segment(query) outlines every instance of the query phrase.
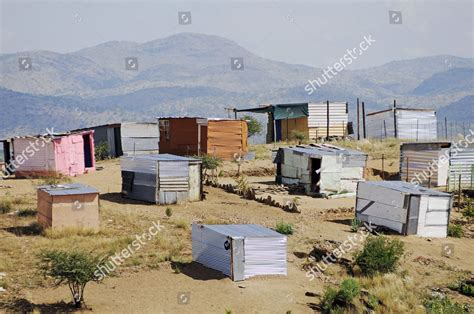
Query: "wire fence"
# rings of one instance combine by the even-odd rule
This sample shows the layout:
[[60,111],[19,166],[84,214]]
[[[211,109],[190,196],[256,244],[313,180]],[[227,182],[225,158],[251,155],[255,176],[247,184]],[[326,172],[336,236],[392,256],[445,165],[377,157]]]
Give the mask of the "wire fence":
[[438,123],[438,128],[437,126],[438,134],[438,140],[453,140],[457,139],[461,137],[465,138],[468,134],[474,134],[474,122],[464,122],[444,120],[444,121]]

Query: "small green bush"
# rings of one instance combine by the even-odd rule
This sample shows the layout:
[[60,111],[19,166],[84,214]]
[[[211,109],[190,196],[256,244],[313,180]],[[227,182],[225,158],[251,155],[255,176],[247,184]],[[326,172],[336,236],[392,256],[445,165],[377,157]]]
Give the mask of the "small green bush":
[[455,283],[449,286],[450,289],[455,290],[462,294],[470,297],[474,297],[474,286],[472,283],[472,281],[464,280],[460,280]]
[[303,132],[296,130],[292,130],[291,133],[290,137],[296,140],[301,144],[305,141],[307,140],[307,135]]
[[448,227],[448,236],[457,238],[461,238],[464,234],[463,230],[461,225],[455,224],[450,224]]
[[275,229],[278,233],[286,235],[292,235],[293,233],[293,228],[292,224],[283,222],[278,222],[276,225],[276,229]]
[[357,218],[353,218],[351,221],[351,231],[353,232],[357,232],[361,227],[363,225],[362,221]]
[[427,314],[462,314],[470,312],[469,306],[451,302],[447,297],[432,297],[424,301],[424,305],[426,309]]
[[353,278],[347,278],[342,281],[338,289],[333,288],[331,287],[327,288],[324,294],[321,305],[324,310],[333,313],[343,312],[343,309],[347,309],[351,305],[354,298],[360,296],[360,286],[357,280]]
[[79,250],[68,251],[56,250],[47,250],[41,252],[38,256],[40,260],[38,264],[39,271],[45,276],[55,280],[55,285],[58,286],[64,283],[67,283],[73,298],[74,305],[78,308],[82,307],[84,300],[84,290],[87,283],[93,281],[99,281],[100,279],[94,273],[98,271],[98,267],[103,264],[104,259]]
[[3,199],[1,200],[0,201],[0,213],[4,214],[7,213],[11,212],[13,209],[13,203],[8,199]]
[[366,241],[362,250],[355,254],[355,264],[359,266],[364,275],[371,276],[381,273],[389,273],[395,271],[398,265],[399,259],[404,255],[404,244],[400,240],[394,239],[392,240],[383,236],[373,237],[375,236],[370,236]]
[[106,142],[102,142],[95,146],[95,159],[98,161],[103,160],[110,159],[109,151],[109,147],[107,143]]
[[465,218],[473,218],[474,216],[474,204],[471,203],[463,209],[462,214]]
[[171,217],[172,215],[172,208],[168,207],[167,207],[165,211],[165,213],[167,217]]
[[373,310],[377,309],[380,303],[379,299],[375,296],[371,294],[368,297],[368,299],[367,304],[369,308]]

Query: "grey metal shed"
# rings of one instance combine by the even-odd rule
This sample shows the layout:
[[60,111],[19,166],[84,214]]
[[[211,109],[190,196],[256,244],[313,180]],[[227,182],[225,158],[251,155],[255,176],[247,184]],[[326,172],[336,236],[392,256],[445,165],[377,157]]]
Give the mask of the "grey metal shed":
[[287,237],[272,230],[259,225],[252,224],[230,225],[205,225],[193,224],[192,229],[192,242],[193,260],[205,266],[219,271],[228,276],[234,281],[240,281],[253,276],[264,275],[287,275]]
[[202,162],[198,159],[190,158],[168,154],[150,154],[152,155],[131,156],[121,157],[122,178],[122,195],[127,198],[162,204],[172,204],[187,201],[197,201],[201,200],[202,187],[201,176],[201,166]]
[[430,237],[446,237],[448,228],[450,211],[452,206],[452,198],[450,194],[445,193],[415,185],[410,183],[399,181],[374,181],[370,182],[359,182],[357,191],[356,212],[356,217],[362,221],[385,227],[405,235],[416,235]]

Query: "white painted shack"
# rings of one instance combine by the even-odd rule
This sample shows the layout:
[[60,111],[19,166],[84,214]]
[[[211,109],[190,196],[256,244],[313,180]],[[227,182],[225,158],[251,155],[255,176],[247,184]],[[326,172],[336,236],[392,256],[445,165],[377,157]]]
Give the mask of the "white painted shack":
[[448,183],[451,146],[451,142],[413,142],[411,143],[402,143],[400,146],[400,175],[402,180],[428,187],[440,187],[444,186]]
[[464,144],[456,146],[454,144],[451,149],[450,158],[449,181],[449,186],[450,190],[454,190],[459,189],[459,185],[463,189],[474,189],[474,144],[470,143],[472,144],[466,145]]
[[159,151],[159,131],[158,122],[125,122],[121,124],[121,144],[124,157],[125,156],[131,156],[147,154],[157,154]]
[[379,226],[383,226],[404,235],[416,235],[426,237],[434,237],[443,238],[447,236],[447,232],[450,213],[452,202],[451,195],[405,182],[399,181],[376,181],[371,182],[359,182],[357,191],[356,212],[356,217],[364,222]]
[[319,194],[324,196],[339,195],[343,194],[347,196],[356,194],[357,182],[364,180],[367,163],[367,155],[362,152],[338,147],[326,144],[321,145],[299,146],[279,149],[274,160],[277,166],[276,182],[280,184],[291,185],[303,185],[307,194]]
[[255,224],[239,225],[208,225],[192,224],[192,248],[193,260],[207,267],[218,271],[229,277],[234,281],[240,281],[254,276],[265,275],[287,275],[287,237],[272,230]]
[[189,201],[200,201],[202,192],[201,171],[201,166],[202,162],[198,159],[184,157],[168,154],[159,154],[155,155],[128,156],[121,158],[122,182],[122,195],[126,198],[150,202],[158,204],[172,204]]
[[366,117],[367,136],[370,138],[377,138],[381,139],[388,138],[395,138],[420,141],[431,141],[437,139],[437,119],[435,110],[427,109],[404,108],[394,107],[393,108],[381,111],[369,113]]

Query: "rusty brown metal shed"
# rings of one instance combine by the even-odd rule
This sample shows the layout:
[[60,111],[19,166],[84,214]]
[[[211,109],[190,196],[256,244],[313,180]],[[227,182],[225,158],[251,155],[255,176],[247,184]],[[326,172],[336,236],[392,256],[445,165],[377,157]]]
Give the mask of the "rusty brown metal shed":
[[248,145],[247,141],[248,133],[248,129],[246,121],[242,120],[217,119],[194,117],[158,117],[160,131],[159,152],[185,156],[207,154],[217,156],[228,160],[245,154],[248,150]]

